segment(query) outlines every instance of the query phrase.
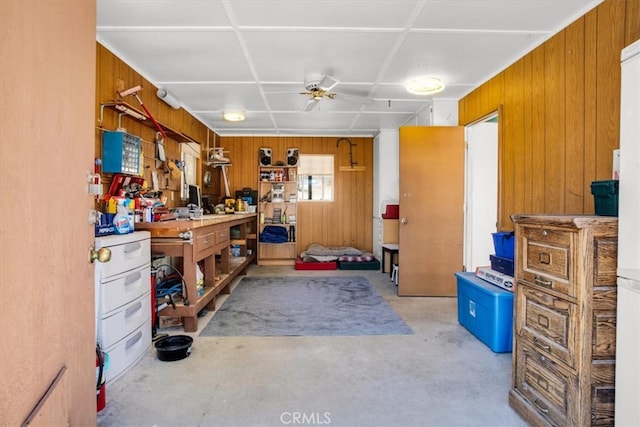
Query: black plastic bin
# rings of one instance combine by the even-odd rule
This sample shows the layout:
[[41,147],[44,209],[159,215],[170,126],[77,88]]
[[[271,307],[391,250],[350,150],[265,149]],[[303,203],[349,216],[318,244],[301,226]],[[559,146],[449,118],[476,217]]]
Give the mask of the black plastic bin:
[[618,198],[619,180],[606,180],[604,181],[593,181],[591,184],[591,192],[594,196],[595,214],[601,216],[618,216]]

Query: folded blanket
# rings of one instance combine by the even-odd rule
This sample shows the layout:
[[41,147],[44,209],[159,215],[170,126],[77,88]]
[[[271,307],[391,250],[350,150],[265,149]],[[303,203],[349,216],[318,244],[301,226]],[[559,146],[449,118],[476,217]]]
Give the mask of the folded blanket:
[[355,256],[359,256],[363,254],[363,252],[355,248],[351,247],[328,247],[313,243],[309,246],[306,251],[302,252],[306,256],[333,256],[337,257],[346,255]]
[[286,228],[281,226],[265,226],[263,230],[260,234],[260,242],[269,243],[283,243],[288,241],[288,233]]

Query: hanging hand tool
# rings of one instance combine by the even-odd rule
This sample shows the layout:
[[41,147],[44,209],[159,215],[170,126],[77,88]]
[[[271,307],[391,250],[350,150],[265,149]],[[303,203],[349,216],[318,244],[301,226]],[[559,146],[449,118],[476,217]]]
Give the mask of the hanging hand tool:
[[167,135],[148,109],[144,104],[138,94],[139,91],[142,90],[142,86],[140,85],[131,88],[126,90],[119,93],[122,98],[123,98],[129,95],[133,95],[136,98],[140,105],[151,119],[154,124],[156,128],[161,134],[165,138],[167,138]]

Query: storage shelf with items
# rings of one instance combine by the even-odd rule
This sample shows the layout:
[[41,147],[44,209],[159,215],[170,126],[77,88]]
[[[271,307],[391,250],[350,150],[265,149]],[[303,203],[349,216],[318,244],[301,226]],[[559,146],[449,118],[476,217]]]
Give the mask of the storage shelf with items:
[[260,166],[258,173],[259,180],[258,185],[258,265],[294,265],[297,254],[296,236],[297,214],[297,168],[292,166]]

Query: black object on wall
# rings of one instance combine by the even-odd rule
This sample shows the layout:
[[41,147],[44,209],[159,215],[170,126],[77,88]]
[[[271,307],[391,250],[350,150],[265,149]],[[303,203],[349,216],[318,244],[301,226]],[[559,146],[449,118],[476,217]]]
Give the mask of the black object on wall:
[[268,166],[272,165],[272,150],[269,148],[260,148],[259,151],[259,164],[263,166]]

